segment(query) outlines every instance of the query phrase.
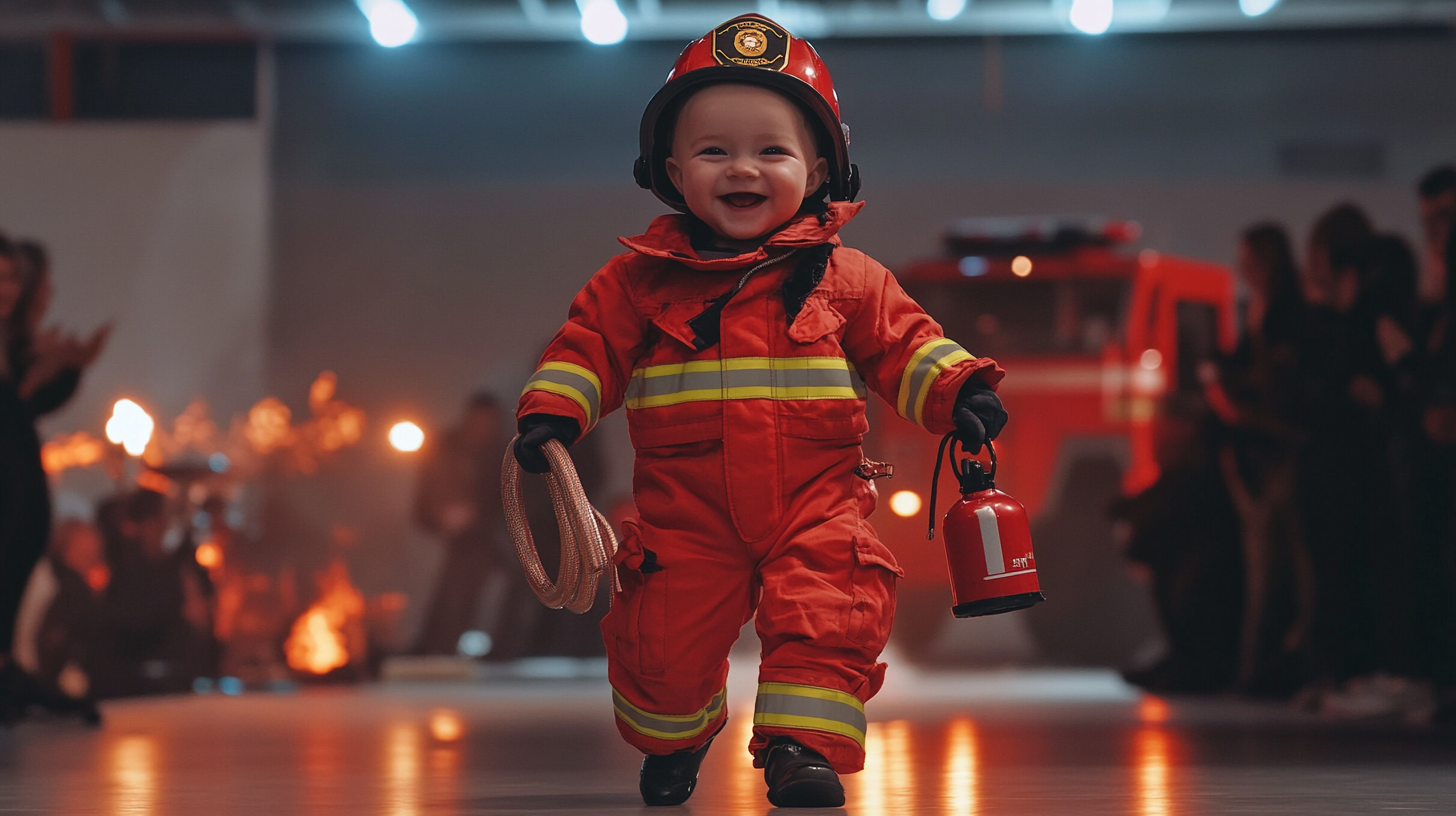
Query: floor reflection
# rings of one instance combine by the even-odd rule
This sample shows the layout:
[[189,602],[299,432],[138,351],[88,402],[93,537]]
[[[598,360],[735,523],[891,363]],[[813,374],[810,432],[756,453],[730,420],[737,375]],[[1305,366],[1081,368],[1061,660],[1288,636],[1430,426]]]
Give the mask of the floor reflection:
[[130,735],[120,737],[110,744],[107,758],[111,796],[111,812],[116,816],[149,816],[156,812],[158,784],[158,749],[155,738],[149,735]]
[[385,743],[385,764],[382,814],[386,816],[419,816],[421,809],[421,734],[412,724],[400,724],[392,725],[387,732]]
[[957,718],[950,723],[947,730],[944,782],[944,807],[943,816],[976,816],[980,815],[978,783],[979,778],[977,737],[974,724],[969,719]]
[[1170,773],[1170,735],[1157,725],[1148,725],[1139,729],[1134,736],[1134,760],[1136,772],[1136,789],[1137,813],[1141,816],[1173,816]]
[[860,812],[869,816],[879,816],[886,813],[886,745],[884,724],[871,722],[866,731],[866,753],[865,768],[861,773],[848,777],[846,786],[849,799],[858,805]]

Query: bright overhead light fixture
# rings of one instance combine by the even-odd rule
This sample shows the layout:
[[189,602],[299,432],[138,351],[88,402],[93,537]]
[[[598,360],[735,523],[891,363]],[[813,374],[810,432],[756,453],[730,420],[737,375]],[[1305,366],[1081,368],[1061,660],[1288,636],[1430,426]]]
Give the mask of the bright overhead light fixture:
[[948,21],[960,15],[965,9],[967,5],[967,0],[927,0],[926,7],[928,16],[937,21]]
[[1279,2],[1279,0],[1239,0],[1240,9],[1245,16],[1252,17],[1256,17],[1261,16],[1274,8]]
[[611,45],[619,43],[624,39],[628,30],[628,21],[614,0],[578,0],[581,17],[580,25],[583,36],[589,41],[598,45]]
[[379,45],[392,48],[405,44],[413,39],[418,29],[418,18],[402,0],[356,0],[356,3],[369,22],[371,34]]
[[1114,9],[1114,0],[1073,0],[1069,13],[1069,20],[1074,27],[1083,33],[1090,35],[1100,35],[1108,30],[1112,21]]

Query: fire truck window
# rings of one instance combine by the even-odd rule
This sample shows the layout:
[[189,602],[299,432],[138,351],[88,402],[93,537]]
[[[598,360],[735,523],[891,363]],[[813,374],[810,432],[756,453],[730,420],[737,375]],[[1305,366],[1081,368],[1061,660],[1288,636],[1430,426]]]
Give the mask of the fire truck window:
[[1040,280],[992,281],[972,280],[952,282],[907,282],[906,291],[942,325],[947,335],[975,354],[994,357],[1038,354],[1099,355],[1106,343],[1119,337],[1129,288],[1125,280]]
[[1176,392],[1181,393],[1200,393],[1202,388],[1198,375],[1199,366],[1217,355],[1217,312],[1214,305],[1200,302],[1181,301],[1176,304],[1177,334],[1177,365]]

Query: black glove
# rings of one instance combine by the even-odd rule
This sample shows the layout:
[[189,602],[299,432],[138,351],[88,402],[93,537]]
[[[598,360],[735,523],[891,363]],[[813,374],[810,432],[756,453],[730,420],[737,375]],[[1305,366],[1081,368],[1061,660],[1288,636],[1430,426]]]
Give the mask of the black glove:
[[977,377],[972,377],[964,383],[957,395],[952,416],[958,435],[966,449],[972,453],[977,453],[985,442],[996,438],[1008,420],[1008,415],[992,388]]
[[513,450],[515,458],[522,469],[529,473],[540,474],[550,472],[550,465],[541,448],[551,439],[556,439],[569,448],[580,435],[580,427],[576,420],[569,417],[546,414],[529,414],[520,418],[518,422],[519,435],[515,441]]

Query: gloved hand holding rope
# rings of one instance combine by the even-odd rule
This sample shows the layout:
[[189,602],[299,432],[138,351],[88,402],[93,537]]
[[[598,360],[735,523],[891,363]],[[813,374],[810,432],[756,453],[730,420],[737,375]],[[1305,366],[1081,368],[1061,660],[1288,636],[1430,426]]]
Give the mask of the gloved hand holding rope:
[[550,437],[533,452],[543,455],[549,469],[544,474],[555,511],[561,542],[561,566],[555,584],[547,574],[525,516],[521,479],[522,468],[517,460],[518,436],[506,450],[502,472],[502,495],[506,522],[526,578],[542,603],[551,608],[566,608],[581,615],[592,607],[602,573],[609,572],[614,592],[621,590],[613,560],[619,543],[605,517],[588,502],[570,457],[561,441]]

